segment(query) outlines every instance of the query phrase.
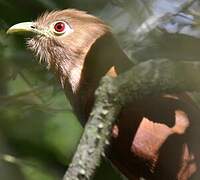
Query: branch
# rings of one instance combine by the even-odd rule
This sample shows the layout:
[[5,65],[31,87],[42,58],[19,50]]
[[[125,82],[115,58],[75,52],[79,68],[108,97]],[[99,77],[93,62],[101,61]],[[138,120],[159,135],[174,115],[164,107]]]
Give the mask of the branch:
[[135,44],[142,42],[149,34],[149,33],[160,25],[164,23],[169,22],[173,17],[177,15],[181,12],[183,12],[193,5],[197,0],[189,0],[183,3],[174,11],[173,12],[169,11],[158,14],[155,14],[151,16],[144,22],[141,25],[135,32],[134,30],[134,36],[133,34]]
[[184,62],[182,61],[174,62],[167,60],[159,60],[155,61],[151,60],[133,67],[128,71],[114,79],[110,77],[104,77],[100,84],[100,86],[95,93],[96,99],[94,107],[91,113],[87,124],[76,153],[63,179],[64,180],[87,180],[91,178],[100,162],[101,156],[104,151],[105,146],[109,144],[109,140],[113,123],[115,122],[122,106],[139,98],[144,98],[145,96],[154,95],[165,93],[200,90],[200,62]]

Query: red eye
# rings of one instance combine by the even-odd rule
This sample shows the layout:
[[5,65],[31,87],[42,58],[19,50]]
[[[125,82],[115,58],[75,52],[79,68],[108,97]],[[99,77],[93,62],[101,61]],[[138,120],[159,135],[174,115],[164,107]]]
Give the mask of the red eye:
[[55,31],[59,33],[63,32],[65,29],[65,23],[63,22],[57,22],[54,26]]

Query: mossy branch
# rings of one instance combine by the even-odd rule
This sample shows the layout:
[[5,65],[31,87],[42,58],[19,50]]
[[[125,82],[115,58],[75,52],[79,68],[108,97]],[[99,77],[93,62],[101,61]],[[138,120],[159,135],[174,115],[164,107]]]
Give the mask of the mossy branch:
[[165,59],[163,60],[151,60],[135,66],[128,71],[116,78],[104,77],[100,84],[100,85],[96,92],[96,99],[94,107],[91,113],[87,124],[86,124],[84,132],[77,150],[69,167],[63,179],[64,180],[89,180],[93,175],[97,166],[100,164],[101,157],[104,153],[105,146],[109,144],[109,140],[111,133],[111,129],[113,124],[116,120],[122,106],[131,101],[151,95],[155,95],[163,93],[173,93],[185,91],[194,91],[200,89],[200,62],[187,62],[181,61],[173,62]]

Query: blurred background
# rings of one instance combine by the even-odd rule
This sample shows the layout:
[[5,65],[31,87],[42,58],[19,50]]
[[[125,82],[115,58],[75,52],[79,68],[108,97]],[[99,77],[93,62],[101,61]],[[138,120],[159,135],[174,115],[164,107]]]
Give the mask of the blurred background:
[[[0,0],[0,179],[11,180],[54,180],[61,179],[70,161],[78,143],[83,129],[74,115],[69,103],[53,75],[35,61],[31,53],[26,50],[24,37],[18,36],[7,36],[6,31],[11,25],[20,22],[33,20],[46,11],[57,9],[74,8],[83,10],[93,14],[101,18],[110,25],[115,36],[123,49],[135,64],[151,59],[167,58],[173,60],[185,60],[192,61],[199,60],[200,50],[200,2],[188,0],[83,0],[12,0]],[[104,179],[115,180],[123,178],[109,163],[105,161],[98,170],[94,179]],[[191,94],[195,102],[199,105],[200,94],[197,92]]]

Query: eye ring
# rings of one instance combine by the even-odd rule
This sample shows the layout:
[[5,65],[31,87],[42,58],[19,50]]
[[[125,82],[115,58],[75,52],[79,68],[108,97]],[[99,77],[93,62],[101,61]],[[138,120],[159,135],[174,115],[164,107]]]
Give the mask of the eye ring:
[[57,34],[61,34],[65,33],[66,29],[66,23],[62,21],[58,21],[54,23],[53,26],[54,32]]
[[65,30],[65,23],[63,22],[57,22],[54,26],[54,30],[59,33],[66,31]]
[[73,29],[68,25],[69,24],[64,21],[57,21],[53,23],[52,22],[51,29],[53,30],[54,34],[59,35],[61,35],[65,33],[65,34],[69,34],[69,33],[73,32]]

